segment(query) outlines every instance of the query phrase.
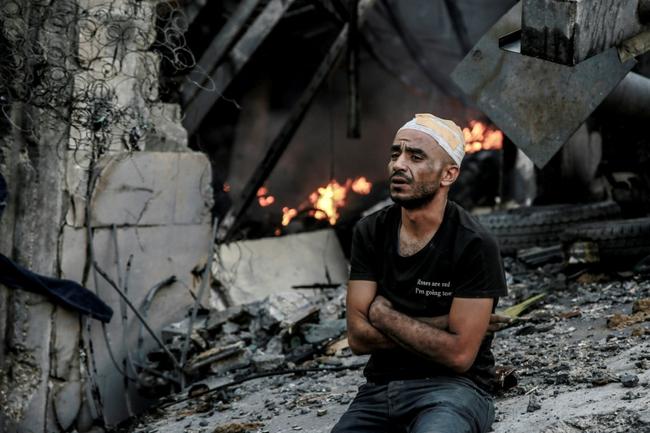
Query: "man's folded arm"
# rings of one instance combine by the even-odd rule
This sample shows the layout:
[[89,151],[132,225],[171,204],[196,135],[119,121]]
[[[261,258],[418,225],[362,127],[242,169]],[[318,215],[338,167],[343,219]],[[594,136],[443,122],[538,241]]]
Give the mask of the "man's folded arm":
[[376,296],[377,288],[377,283],[374,281],[360,280],[350,280],[348,285],[347,300],[347,323],[348,341],[351,351],[358,355],[371,353],[378,350],[389,349],[397,347],[397,344],[377,329],[369,322],[368,315],[369,308]]
[[454,298],[448,318],[448,330],[436,329],[436,328],[395,310],[385,298],[379,296],[372,302],[369,312],[368,317],[372,326],[406,349],[444,365],[459,373],[467,371],[473,363],[489,325],[493,302],[493,298]]

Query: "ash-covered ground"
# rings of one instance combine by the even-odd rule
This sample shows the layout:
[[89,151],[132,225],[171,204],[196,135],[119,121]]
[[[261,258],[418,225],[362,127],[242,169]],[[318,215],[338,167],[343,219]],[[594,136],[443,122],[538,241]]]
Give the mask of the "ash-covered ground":
[[[501,300],[499,309],[514,305],[535,294],[546,293],[546,297],[507,328],[498,332],[493,347],[506,389],[496,398],[497,415],[493,428],[496,433],[535,432],[551,433],[598,432],[650,432],[650,281],[646,275],[629,273],[605,273],[581,272],[568,277],[563,266],[549,265],[532,270],[511,259],[506,259],[509,295]],[[288,367],[309,368],[313,371],[263,377],[220,388],[233,378],[213,376],[200,381],[208,387],[194,389],[195,396],[180,394],[167,399],[162,405],[119,430],[140,433],[204,432],[208,433],[263,432],[275,433],[297,431],[315,433],[328,432],[350,403],[363,380],[361,368],[366,358],[351,355],[347,349],[336,356],[322,356]]]

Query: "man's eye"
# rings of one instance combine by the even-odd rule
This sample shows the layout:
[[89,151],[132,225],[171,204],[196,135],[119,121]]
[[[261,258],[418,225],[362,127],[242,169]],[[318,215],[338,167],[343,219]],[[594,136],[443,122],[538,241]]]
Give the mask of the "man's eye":
[[415,160],[416,161],[422,160],[423,159],[422,156],[415,154],[414,153],[411,157],[411,159]]
[[395,152],[394,152],[392,153],[391,154],[391,159],[397,159],[399,157],[399,153]]

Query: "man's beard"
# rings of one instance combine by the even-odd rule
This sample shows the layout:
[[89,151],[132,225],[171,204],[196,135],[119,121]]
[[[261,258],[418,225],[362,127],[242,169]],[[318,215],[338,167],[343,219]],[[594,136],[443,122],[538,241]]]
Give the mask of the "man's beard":
[[408,210],[412,210],[422,208],[431,202],[435,196],[439,188],[435,182],[430,184],[421,184],[416,186],[412,196],[403,198],[393,196],[392,191],[390,195],[393,201],[400,206]]

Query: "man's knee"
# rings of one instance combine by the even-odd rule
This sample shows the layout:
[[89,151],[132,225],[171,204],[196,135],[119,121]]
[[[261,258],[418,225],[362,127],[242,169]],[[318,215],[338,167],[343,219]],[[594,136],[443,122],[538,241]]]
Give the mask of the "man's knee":
[[457,408],[441,405],[441,406],[425,410],[416,417],[409,427],[408,432],[411,433],[484,433],[490,431],[494,418],[493,408],[491,407],[484,413],[478,413]]

